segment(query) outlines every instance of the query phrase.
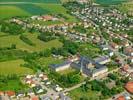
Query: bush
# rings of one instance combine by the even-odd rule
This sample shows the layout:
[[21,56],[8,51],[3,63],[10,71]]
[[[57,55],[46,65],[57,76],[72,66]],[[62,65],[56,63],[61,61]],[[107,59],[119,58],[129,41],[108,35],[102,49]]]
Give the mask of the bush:
[[43,40],[41,41],[47,42],[56,38],[54,37],[53,33],[49,32],[44,32],[46,33],[41,33],[38,37],[38,39]]

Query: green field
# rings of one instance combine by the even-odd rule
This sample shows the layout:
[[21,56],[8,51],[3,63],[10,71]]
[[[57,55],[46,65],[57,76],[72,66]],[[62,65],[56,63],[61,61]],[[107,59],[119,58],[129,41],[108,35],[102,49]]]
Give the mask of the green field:
[[39,3],[60,3],[60,0],[0,0],[0,2],[26,2]]
[[44,9],[46,9],[50,12],[48,13],[55,14],[61,14],[66,17],[67,17],[67,21],[73,22],[77,21],[76,18],[68,14],[66,9],[60,4],[35,4],[38,6]]
[[33,72],[31,69],[23,67],[22,67],[19,65],[24,63],[24,61],[22,60],[11,60],[13,61],[0,62],[0,74],[5,75],[15,74],[20,75],[28,74],[32,74]]
[[9,5],[0,5],[0,19],[9,18],[13,17],[14,16],[29,16],[32,14],[30,14],[26,11],[15,6]]
[[2,82],[0,82],[0,89],[1,91],[5,91],[12,90],[17,92],[19,90],[23,90],[27,89],[27,86],[23,85],[20,81],[21,80],[8,80],[6,83]]
[[72,68],[71,68],[58,72],[62,75],[66,75],[70,73],[77,71],[76,70]]
[[114,5],[122,3],[126,1],[129,1],[127,0],[94,0],[96,3],[104,5]]
[[[11,3],[5,2],[4,4],[0,4],[0,19],[9,18],[17,16],[23,17],[28,16],[36,15],[51,14],[60,14],[66,18],[66,21],[74,22],[77,21],[76,18],[67,13],[67,10],[62,6],[63,5],[59,3],[58,0],[57,1],[55,0],[51,0],[51,3],[50,0],[46,0],[47,2],[49,1],[49,3],[46,3],[41,0],[39,0],[43,2],[44,3],[32,3],[28,1],[26,0],[27,1],[27,2],[22,3],[21,2],[19,3],[15,3],[15,1]],[[12,1],[14,0],[10,0],[8,1]],[[20,0],[23,1],[24,1],[24,0]],[[26,3],[28,2],[29,2],[30,3]],[[9,0],[5,0],[7,1]],[[32,1],[34,2],[34,0]],[[1,0],[0,2],[2,2]]]
[[[71,100],[100,100],[98,99],[99,95],[98,97],[98,92],[91,91],[91,90],[87,92],[83,92],[81,88],[81,87],[74,90],[70,91],[70,93],[69,93],[71,98],[73,99]],[[81,99],[83,98],[88,98],[86,99]]]
[[11,35],[0,37],[0,48],[5,47],[9,47],[13,44],[16,44],[16,46],[18,49],[32,51],[39,51],[50,48],[54,47],[57,48],[62,46],[62,43],[57,40],[53,40],[48,42],[44,42],[38,39],[37,38],[37,34],[36,33],[32,34],[30,34],[30,33],[26,35],[28,39],[32,41],[33,44],[35,44],[35,46],[32,46],[27,44],[21,40],[20,39],[18,35],[16,36]]
[[29,14],[34,15],[46,14],[50,11],[49,10],[45,9],[42,8],[33,4],[17,4],[13,5],[23,10],[28,12]]
[[45,66],[49,66],[51,64],[57,64],[63,62],[63,60],[52,58],[54,57],[42,57],[44,58],[40,58],[38,61],[39,63]]
[[127,15],[133,16],[133,0],[132,2],[124,3],[118,6],[118,9],[123,12],[129,14]]

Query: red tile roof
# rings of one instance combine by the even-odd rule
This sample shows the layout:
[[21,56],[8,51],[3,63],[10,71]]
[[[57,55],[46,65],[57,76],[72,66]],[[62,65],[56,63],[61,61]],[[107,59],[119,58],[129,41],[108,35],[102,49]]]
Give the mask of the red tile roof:
[[129,65],[127,64],[126,64],[121,68],[125,71],[127,71],[129,69]]
[[53,18],[53,17],[49,15],[44,15],[46,16],[42,16],[42,18],[48,20],[52,20]]
[[7,94],[9,96],[14,96],[15,94],[15,92],[13,91],[6,91],[5,94]]
[[2,91],[0,91],[0,95],[3,95],[5,93]]
[[126,100],[124,96],[120,96],[115,100]]
[[32,100],[39,100],[38,96],[35,96],[30,99]]
[[125,86],[126,90],[131,93],[133,93],[133,80],[132,82],[128,82]]

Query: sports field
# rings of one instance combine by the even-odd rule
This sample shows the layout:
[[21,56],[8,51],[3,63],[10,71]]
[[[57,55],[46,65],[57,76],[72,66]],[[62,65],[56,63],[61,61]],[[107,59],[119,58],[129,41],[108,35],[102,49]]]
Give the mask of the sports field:
[[30,69],[25,67],[19,66],[24,63],[24,61],[19,59],[20,60],[15,60],[3,62],[0,62],[0,74],[3,75],[17,74],[18,75],[31,74],[34,72]]

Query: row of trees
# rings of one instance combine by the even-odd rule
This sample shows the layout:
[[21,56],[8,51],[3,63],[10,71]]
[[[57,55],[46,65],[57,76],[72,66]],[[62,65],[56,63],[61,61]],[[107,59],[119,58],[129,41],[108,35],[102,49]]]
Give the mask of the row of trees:
[[79,47],[78,43],[73,42],[69,40],[65,40],[61,42],[63,42],[63,47],[59,48],[54,48],[52,49],[52,53],[56,55],[60,55],[67,56],[69,54],[75,55],[78,51]]
[[32,41],[28,39],[25,35],[20,35],[20,39],[24,42],[32,46],[35,46],[34,42],[33,44]]
[[5,61],[10,60],[19,59],[25,57],[28,53],[25,51],[13,49],[9,50],[0,50],[0,61]]
[[44,33],[40,33],[40,36],[39,34],[38,39],[43,40],[41,41],[47,42],[51,40],[55,39],[55,37],[53,33],[51,32],[46,32]]
[[[101,100],[106,99],[114,95],[122,92],[123,90],[124,92],[124,87],[123,89],[124,84],[128,82],[129,80],[130,79],[125,77],[123,78],[118,77],[116,74],[109,74],[108,76],[108,80],[106,81],[101,81],[95,80],[91,81],[87,81],[86,84],[85,84],[81,86],[81,90],[84,92],[87,92],[91,90],[92,91],[97,91],[101,93],[103,95],[99,96],[99,98]],[[117,85],[111,88],[111,89],[106,86],[107,83],[111,81],[113,81],[111,80],[115,81],[115,85]]]
[[74,85],[79,83],[81,80],[80,74],[79,71],[75,71],[70,73],[61,75],[61,74],[58,73],[51,70],[49,74],[49,76],[51,79],[55,79],[53,80],[62,86],[65,87],[69,87],[74,86]]

